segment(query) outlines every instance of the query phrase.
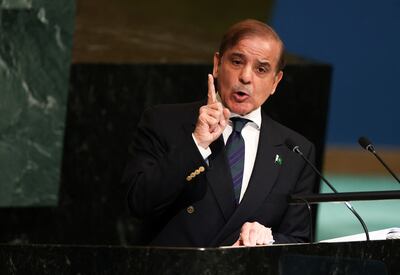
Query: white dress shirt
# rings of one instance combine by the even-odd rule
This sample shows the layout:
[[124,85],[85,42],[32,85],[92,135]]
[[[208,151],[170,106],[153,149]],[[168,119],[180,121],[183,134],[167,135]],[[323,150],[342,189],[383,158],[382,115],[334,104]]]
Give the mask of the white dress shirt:
[[[246,191],[252,172],[254,165],[257,152],[261,123],[261,107],[244,116],[240,116],[232,112],[230,117],[240,117],[252,120],[246,124],[241,133],[245,143],[245,151],[244,170],[242,182],[241,192],[239,202],[241,201]],[[193,135],[192,135],[195,142],[200,152],[204,159],[208,164],[208,158],[212,153],[210,148],[205,149],[198,145]],[[229,120],[229,123],[222,133],[225,145],[233,129],[231,120]]]

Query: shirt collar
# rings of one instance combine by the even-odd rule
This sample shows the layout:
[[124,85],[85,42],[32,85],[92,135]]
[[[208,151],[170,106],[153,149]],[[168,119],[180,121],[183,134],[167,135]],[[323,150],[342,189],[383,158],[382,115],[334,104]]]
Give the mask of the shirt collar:
[[232,112],[231,113],[230,118],[235,117],[239,117],[248,119],[252,121],[255,125],[257,129],[260,129],[261,125],[261,107],[258,107],[258,108],[247,114],[243,116],[241,116]]

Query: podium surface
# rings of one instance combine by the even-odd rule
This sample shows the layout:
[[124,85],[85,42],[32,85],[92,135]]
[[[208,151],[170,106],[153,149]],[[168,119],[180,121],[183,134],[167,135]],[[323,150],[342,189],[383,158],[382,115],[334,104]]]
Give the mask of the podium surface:
[[41,245],[0,245],[0,274],[275,274],[387,274],[400,274],[400,240],[386,240],[380,241],[341,243],[297,244],[289,245],[278,245],[259,247],[225,248],[168,248],[146,247],[95,246]]

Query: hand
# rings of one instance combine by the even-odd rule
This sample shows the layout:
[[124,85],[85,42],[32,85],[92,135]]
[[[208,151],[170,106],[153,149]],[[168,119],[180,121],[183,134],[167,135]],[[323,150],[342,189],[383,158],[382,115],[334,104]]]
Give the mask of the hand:
[[195,129],[193,134],[198,144],[206,150],[212,142],[219,138],[226,126],[230,115],[230,111],[217,101],[213,78],[213,76],[209,74],[208,77],[208,94],[207,105],[201,107],[199,112],[199,116],[196,125]]
[[242,226],[241,231],[239,238],[233,245],[234,246],[248,246],[265,245],[272,244],[273,242],[273,238],[271,228],[266,227],[261,224],[257,222],[247,222]]

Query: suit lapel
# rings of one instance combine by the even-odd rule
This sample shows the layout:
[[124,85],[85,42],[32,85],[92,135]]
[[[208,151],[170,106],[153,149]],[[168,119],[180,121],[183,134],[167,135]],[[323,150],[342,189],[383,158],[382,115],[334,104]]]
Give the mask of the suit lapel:
[[[248,218],[252,216],[257,209],[263,202],[269,194],[275,184],[281,168],[279,164],[275,163],[275,159],[277,155],[284,158],[284,151],[282,146],[272,144],[268,142],[260,142],[252,175],[246,192],[237,210],[232,218],[232,223],[237,224],[241,226]],[[259,138],[262,138],[261,134]]]
[[209,159],[209,169],[207,173],[207,179],[211,188],[222,211],[225,219],[228,221],[236,207],[235,205],[234,192],[232,186],[231,178],[228,164],[226,158],[225,153],[224,142],[222,136],[211,144],[211,148],[212,154]]

